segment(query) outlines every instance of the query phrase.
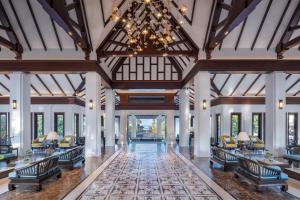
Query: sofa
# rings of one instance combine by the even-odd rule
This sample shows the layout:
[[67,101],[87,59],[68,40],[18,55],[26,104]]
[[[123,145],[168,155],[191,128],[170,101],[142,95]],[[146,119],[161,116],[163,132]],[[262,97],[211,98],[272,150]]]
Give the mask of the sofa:
[[238,179],[240,177],[246,178],[247,179],[252,182],[255,186],[257,191],[261,191],[261,188],[265,187],[274,186],[281,186],[282,191],[286,191],[288,190],[288,186],[287,182],[288,178],[288,175],[282,172],[279,166],[267,166],[257,162],[256,160],[251,160],[244,157],[238,157],[238,160],[239,166],[235,171],[234,177]]
[[0,161],[4,161],[9,164],[10,160],[16,159],[18,156],[18,149],[16,149],[16,153],[13,152],[13,148],[10,145],[0,144]]
[[229,136],[221,136],[222,147],[225,149],[232,150],[232,149],[236,149],[237,147],[237,145],[233,137]]
[[55,176],[60,179],[61,175],[61,171],[59,167],[58,168],[58,163],[59,157],[57,156],[51,156],[42,160],[28,164],[23,167],[15,169],[13,172],[9,173],[9,177],[10,181],[8,185],[9,192],[10,191],[16,189],[16,185],[25,185],[36,186],[36,190],[39,191],[43,188],[42,187],[41,183],[46,180],[54,176]]
[[73,135],[65,135],[67,136],[63,136],[65,137],[59,142],[58,147],[61,148],[71,148],[75,146],[74,139],[75,139]]
[[226,171],[231,168],[238,166],[238,161],[237,156],[229,152],[228,151],[218,147],[212,147],[212,154],[210,160],[210,164],[212,167],[214,163],[219,165],[222,166],[223,171]]
[[292,146],[294,147],[289,147],[287,150],[287,154],[286,154],[282,157],[287,160],[288,160],[289,164],[291,165],[293,163],[299,166],[300,164],[300,146]]
[[85,162],[84,153],[84,147],[82,146],[77,146],[79,147],[74,147],[76,148],[69,149],[65,152],[59,155],[59,159],[58,164],[60,167],[65,167],[70,169],[74,169],[78,163],[81,164],[82,164]]
[[46,143],[47,135],[42,135],[37,138],[33,140],[32,145],[31,144],[32,149],[41,149],[46,147]]
[[255,136],[249,136],[250,139],[248,149],[251,150],[265,150],[265,147],[264,142],[257,137]]

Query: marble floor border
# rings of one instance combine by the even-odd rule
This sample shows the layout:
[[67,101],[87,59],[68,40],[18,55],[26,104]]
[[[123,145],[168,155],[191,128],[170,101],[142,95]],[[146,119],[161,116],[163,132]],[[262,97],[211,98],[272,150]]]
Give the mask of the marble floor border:
[[227,192],[210,178],[196,166],[190,161],[184,157],[181,153],[177,152],[174,150],[171,151],[174,153],[194,171],[208,186],[212,188],[217,195],[219,195],[222,199],[231,200],[235,200],[235,198]]
[[86,189],[102,172],[120,153],[123,150],[121,149],[116,152],[109,158],[98,168],[92,173],[82,182],[66,195],[63,199],[64,200],[73,200],[78,198]]

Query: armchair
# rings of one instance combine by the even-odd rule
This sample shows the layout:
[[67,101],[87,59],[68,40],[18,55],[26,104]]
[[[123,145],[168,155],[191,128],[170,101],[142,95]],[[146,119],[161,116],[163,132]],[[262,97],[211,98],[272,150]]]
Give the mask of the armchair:
[[233,138],[234,137],[228,136],[221,136],[222,146],[224,149],[228,149],[231,150],[237,148],[237,145]]
[[37,149],[40,148],[44,148],[46,145],[46,141],[47,135],[42,135],[37,138],[33,140],[32,145],[32,149],[37,148]]
[[255,136],[249,136],[250,140],[250,143],[248,149],[251,150],[264,150],[265,148],[264,142],[257,137]]
[[74,136],[72,135],[67,135],[65,136],[64,137],[59,143],[58,146],[60,148],[69,148],[74,147]]

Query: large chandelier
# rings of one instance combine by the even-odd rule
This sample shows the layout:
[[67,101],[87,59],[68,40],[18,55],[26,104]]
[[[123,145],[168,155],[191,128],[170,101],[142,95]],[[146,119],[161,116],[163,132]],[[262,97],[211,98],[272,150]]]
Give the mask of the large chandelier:
[[[127,39],[129,43],[128,49],[134,53],[130,57],[148,49],[157,49],[162,51],[167,49],[170,43],[174,42],[176,39],[176,35],[172,34],[174,29],[179,29],[183,23],[183,19],[177,20],[172,20],[172,17],[170,13],[171,0],[130,0],[128,4],[128,8],[124,16],[122,18],[119,14],[119,10],[116,4],[116,0],[113,0],[112,12],[111,19],[115,22],[121,20],[124,26],[124,29],[127,35]],[[179,8],[179,12],[184,15],[188,9],[186,5],[182,4]]]

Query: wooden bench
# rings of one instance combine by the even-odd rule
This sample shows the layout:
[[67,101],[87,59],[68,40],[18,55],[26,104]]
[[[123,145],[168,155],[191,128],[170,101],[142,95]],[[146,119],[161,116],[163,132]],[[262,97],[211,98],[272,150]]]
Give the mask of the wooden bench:
[[59,157],[57,156],[52,156],[44,159],[30,164],[21,168],[15,170],[9,174],[9,177],[10,181],[8,187],[9,191],[16,189],[16,185],[24,185],[37,186],[36,190],[39,191],[43,188],[42,187],[41,183],[45,180],[51,177],[55,176],[58,178],[62,177],[61,176],[61,171],[59,167],[58,169],[58,161]]
[[212,167],[213,163],[216,163],[222,166],[224,171],[225,171],[233,167],[239,166],[238,165],[238,161],[237,156],[221,148],[216,147],[212,147],[212,155],[210,159],[210,163]]
[[287,182],[288,178],[287,174],[283,173],[280,168],[281,167],[275,166],[266,166],[261,164],[254,160],[252,160],[242,157],[238,157],[239,167],[236,169],[234,177],[236,178],[243,177],[249,180],[253,183],[254,183],[257,191],[260,191],[262,187],[277,186],[281,186],[282,191],[286,191],[288,190],[288,186]]
[[84,148],[83,146],[79,146],[72,149],[70,149],[60,155],[59,156],[58,165],[61,167],[66,167],[72,169],[74,168],[76,164],[80,162],[83,163],[85,162],[84,153]]

